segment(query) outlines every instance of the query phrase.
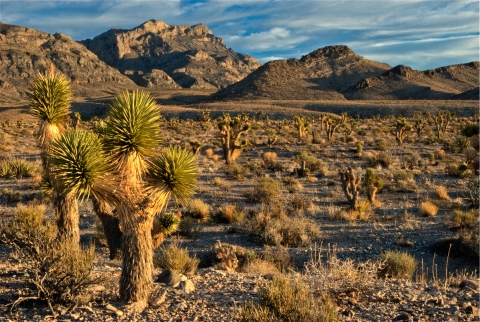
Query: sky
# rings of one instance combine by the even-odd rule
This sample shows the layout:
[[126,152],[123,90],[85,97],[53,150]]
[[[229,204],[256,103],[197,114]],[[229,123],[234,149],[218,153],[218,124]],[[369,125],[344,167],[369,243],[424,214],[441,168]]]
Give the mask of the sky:
[[160,20],[169,25],[191,25],[202,23],[208,26],[215,36],[222,38],[226,46],[240,53],[251,55],[262,63],[276,59],[298,58],[316,49],[331,45],[347,45],[356,53],[368,59],[386,63],[392,66],[403,64],[418,70],[422,70],[479,60],[479,1],[434,0],[424,1],[402,0],[378,0],[374,1],[356,0],[341,1],[309,0],[205,0],[201,1],[181,0],[124,0],[120,1],[106,0],[59,1],[39,0],[32,1],[16,0],[8,1],[0,0],[0,22],[28,27],[49,33],[59,32],[70,36],[75,40],[92,38],[112,28],[131,29],[151,19]]

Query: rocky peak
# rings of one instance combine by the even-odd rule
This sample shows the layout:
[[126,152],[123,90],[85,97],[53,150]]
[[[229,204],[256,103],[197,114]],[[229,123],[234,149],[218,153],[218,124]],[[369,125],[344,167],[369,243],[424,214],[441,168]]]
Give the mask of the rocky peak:
[[313,59],[328,59],[326,58],[335,59],[342,58],[350,56],[357,56],[348,46],[342,45],[335,46],[329,46],[318,49],[304,56],[300,59],[303,63]]
[[[259,62],[249,56],[240,54],[226,48],[222,39],[216,37],[208,27],[202,24],[198,24],[191,26],[170,26],[161,21],[150,20],[130,30],[121,30],[109,31],[98,36],[81,42],[107,64],[118,69],[133,80],[139,85],[147,83],[160,87],[172,86],[171,82],[164,82],[160,80],[155,80],[156,75],[161,75],[163,80],[166,76],[157,71],[162,70],[178,84],[182,87],[217,88],[222,88],[240,80],[260,66]],[[141,77],[137,75],[148,75],[148,80]]]

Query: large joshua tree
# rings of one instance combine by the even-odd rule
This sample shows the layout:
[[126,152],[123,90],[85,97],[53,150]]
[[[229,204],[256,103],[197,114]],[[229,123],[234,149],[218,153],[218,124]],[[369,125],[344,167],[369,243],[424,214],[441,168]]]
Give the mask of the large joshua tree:
[[55,179],[47,160],[46,155],[48,146],[51,141],[58,137],[63,130],[68,118],[70,111],[70,105],[72,96],[69,82],[65,76],[60,73],[55,71],[53,64],[50,64],[49,70],[44,74],[38,74],[33,83],[31,97],[31,111],[40,120],[40,127],[38,135],[38,144],[42,151],[42,162],[47,183],[53,188],[53,201],[57,219],[57,223],[59,230],[59,238],[66,239],[78,244],[80,237],[78,223],[78,204],[76,199],[70,195],[64,195],[58,191]]
[[162,210],[172,196],[178,201],[184,201],[193,193],[196,182],[197,165],[195,157],[185,150],[177,148],[171,148],[162,154],[158,154],[157,149],[161,141],[160,130],[160,113],[155,101],[150,95],[136,91],[131,93],[127,92],[116,97],[111,103],[105,138],[106,146],[112,158],[116,172],[120,181],[118,192],[123,198],[116,206],[120,226],[122,230],[122,274],[120,280],[120,297],[129,302],[135,302],[141,307],[146,305],[152,285],[153,253],[152,230],[155,215]]
[[[123,300],[135,304],[139,308],[145,307],[153,284],[152,272],[153,268],[153,248],[158,245],[163,226],[154,223],[154,218],[166,205],[172,196],[176,202],[184,202],[193,194],[196,183],[197,167],[195,158],[189,151],[175,147],[171,147],[162,153],[157,151],[160,142],[159,111],[154,99],[147,94],[137,92],[126,92],[116,97],[110,105],[109,119],[104,139],[104,147],[105,153],[101,152],[102,144],[94,134],[82,134],[78,131],[66,132],[62,137],[51,144],[49,159],[52,164],[62,192],[66,195],[86,196],[91,195],[96,199],[110,206],[115,207],[122,232],[122,274],[120,280],[120,295]],[[174,224],[176,220],[166,220]]]

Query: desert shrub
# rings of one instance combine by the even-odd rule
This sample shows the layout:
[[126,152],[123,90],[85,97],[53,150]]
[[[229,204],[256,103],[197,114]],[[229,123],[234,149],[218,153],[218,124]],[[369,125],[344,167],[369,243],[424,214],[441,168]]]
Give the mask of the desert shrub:
[[217,222],[224,223],[230,223],[241,222],[245,217],[245,212],[236,205],[227,204],[222,206],[215,212],[213,219]]
[[155,216],[154,221],[154,230],[163,233],[164,236],[168,236],[176,232],[179,227],[181,221],[180,219],[180,215],[178,215],[172,212],[163,212],[165,213],[158,214]]
[[223,181],[223,179],[219,177],[214,177],[211,182],[212,184],[217,186],[222,185]]
[[201,200],[199,199],[194,199],[189,202],[189,203],[186,209],[186,213],[192,217],[201,221],[207,221],[210,217],[210,206]]
[[100,282],[99,278],[92,273],[95,259],[95,250],[93,246],[82,248],[77,245],[67,241],[58,244],[56,224],[51,220],[44,219],[44,206],[19,206],[11,221],[2,223],[0,227],[0,241],[15,248],[20,257],[28,263],[25,274],[28,278],[29,287],[25,288],[26,292],[22,293],[12,305],[12,309],[25,300],[35,300],[46,301],[55,317],[57,313],[53,307],[57,304],[86,304],[91,298],[87,288]]
[[367,162],[370,167],[374,167],[378,165],[380,165],[383,167],[388,168],[391,164],[392,163],[391,159],[389,155],[383,152],[381,152],[377,154],[375,154],[371,152],[363,153],[363,157]]
[[293,177],[289,176],[282,178],[282,181],[284,185],[287,189],[289,193],[291,193],[298,192],[302,187],[302,186],[301,182]]
[[413,173],[408,171],[402,170],[396,170],[398,171],[393,171],[393,176],[396,181],[405,181],[413,179],[414,175]]
[[250,202],[264,203],[268,204],[272,203],[277,200],[281,193],[281,183],[275,179],[269,178],[264,178],[266,179],[259,180],[253,188],[248,194],[247,192],[247,197]]
[[479,133],[479,124],[475,124],[471,123],[473,124],[468,124],[463,128],[461,132],[463,136],[469,137],[480,134]]
[[364,186],[368,187],[370,184],[374,185],[376,181],[376,177],[375,170],[372,168],[367,168],[365,173],[364,182]]
[[356,150],[357,154],[361,155],[363,151],[363,145],[361,143],[357,143],[356,148]]
[[411,279],[418,265],[418,261],[411,255],[405,252],[398,251],[394,250],[388,250],[383,252],[380,256],[380,261],[383,262],[383,268],[381,272],[383,276],[386,276],[399,279]]
[[167,246],[162,246],[159,248],[159,252],[155,253],[153,258],[154,266],[165,270],[170,269],[186,275],[193,275],[196,271],[200,262],[200,260],[195,257],[190,257],[187,248],[182,248],[179,242],[175,240]]
[[204,151],[204,152],[207,157],[212,157],[214,154],[214,152],[212,148],[209,148]]
[[478,213],[476,210],[464,211],[457,209],[455,209],[453,214],[450,218],[449,228],[454,229],[471,228],[475,226],[476,226],[478,219]]
[[179,226],[177,230],[177,233],[182,236],[191,238],[196,239],[199,237],[199,234],[202,230],[202,226],[194,219],[190,217],[184,217],[180,222]]
[[275,166],[277,162],[277,153],[273,152],[265,152],[262,156],[263,163],[265,168],[268,169],[273,169]]
[[388,141],[382,138],[375,140],[375,149],[381,151],[385,151],[389,148],[389,144]]
[[275,246],[284,245],[282,246],[297,247],[307,246],[320,236],[320,229],[314,222],[302,216],[295,216],[291,217],[283,215],[277,216],[266,211],[262,211],[246,222],[246,228],[249,234],[260,243]]
[[3,198],[4,198],[7,203],[17,203],[21,201],[22,199],[21,195],[19,191],[15,191],[11,189],[5,188],[4,188],[1,193]]
[[420,208],[420,214],[425,217],[432,217],[436,215],[438,211],[438,207],[433,203],[429,201],[424,201],[426,202],[422,202]]
[[36,170],[36,166],[35,162],[28,161],[24,159],[6,159],[1,161],[0,162],[0,178],[8,179],[14,177],[19,179],[25,177],[33,177]]
[[310,293],[308,286],[297,280],[293,280],[288,276],[275,276],[272,281],[268,283],[260,293],[260,303],[246,302],[243,307],[238,313],[238,319],[243,322],[278,322],[282,321],[287,322],[309,322],[313,321],[332,322],[336,320],[336,311],[334,303],[326,293],[318,295],[314,295]]
[[236,179],[245,179],[246,175],[250,174],[250,169],[247,167],[242,166],[242,165],[235,162],[233,162],[223,168],[225,169],[224,170],[227,175],[232,177]]
[[328,165],[323,161],[319,159],[314,156],[308,151],[304,149],[302,149],[297,155],[293,157],[293,160],[299,164],[302,164],[303,161],[307,162],[306,163],[306,167],[310,172],[314,173],[318,173],[322,175],[327,175],[328,171]]
[[449,197],[448,192],[445,186],[438,186],[435,191],[436,194],[440,199],[445,200],[450,200],[450,195]]
[[479,179],[480,178],[476,177],[475,178],[468,180],[466,184],[464,185],[464,189],[462,193],[463,194],[463,198],[467,201],[470,206],[477,208],[479,208],[479,204],[480,186]]
[[288,204],[293,210],[297,212],[301,211],[305,211],[311,207],[313,205],[312,198],[309,196],[301,194],[295,194],[289,199]]
[[420,155],[416,152],[411,152],[413,153],[409,153],[404,156],[404,161],[405,161],[407,166],[411,168],[413,168],[419,166],[421,159]]

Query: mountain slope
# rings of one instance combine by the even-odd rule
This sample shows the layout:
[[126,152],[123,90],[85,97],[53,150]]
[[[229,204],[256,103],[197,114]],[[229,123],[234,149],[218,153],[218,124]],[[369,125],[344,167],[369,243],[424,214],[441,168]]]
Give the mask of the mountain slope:
[[[395,67],[379,76],[364,79],[355,85],[343,90],[342,93],[349,99],[469,99],[478,99],[478,95],[475,97],[475,90],[479,85],[479,62],[472,62],[465,64],[453,65],[425,71],[416,71],[407,66],[400,65]],[[466,93],[463,97],[461,93]]]
[[89,51],[82,45],[74,41],[69,37],[59,33],[53,35],[29,28],[0,23],[0,92],[2,97],[1,101],[13,100],[26,97],[26,93],[36,74],[48,70],[50,62],[54,64],[56,68],[70,78],[74,89],[86,85],[95,83],[97,88],[103,86],[115,87],[135,86],[133,82],[113,68],[98,59],[96,55]]
[[344,88],[357,84],[361,80],[368,77],[373,77],[383,73],[391,68],[389,65],[369,60],[359,56],[346,46],[329,46],[315,50],[309,54],[304,56],[299,60],[295,59],[271,61],[262,66],[243,80],[214,94],[214,99],[261,99],[289,99],[293,100],[302,99],[346,99],[340,91]]
[[141,86],[160,87],[172,88],[178,86],[186,88],[223,88],[242,79],[262,64],[249,56],[237,53],[225,46],[222,39],[214,36],[209,28],[202,24],[191,26],[170,26],[160,21],[150,20],[132,30],[112,29],[94,38],[80,41],[91,51],[108,64],[118,69]]

